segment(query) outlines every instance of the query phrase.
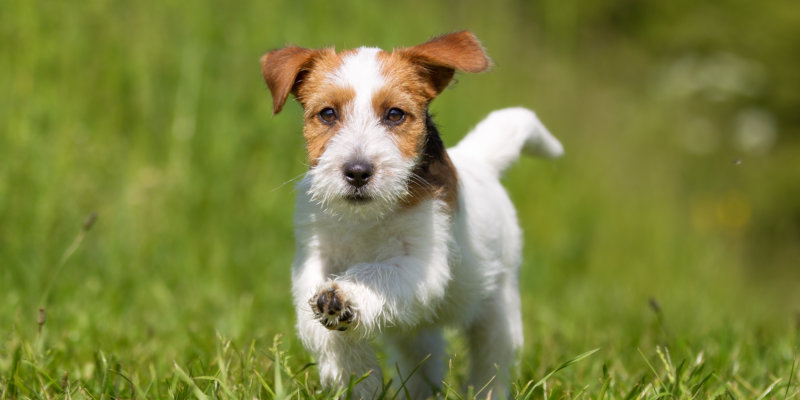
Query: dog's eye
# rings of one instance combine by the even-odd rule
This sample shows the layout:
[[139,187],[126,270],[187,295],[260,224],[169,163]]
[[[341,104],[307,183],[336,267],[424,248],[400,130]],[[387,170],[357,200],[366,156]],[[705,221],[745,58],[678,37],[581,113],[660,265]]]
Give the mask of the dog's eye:
[[318,116],[322,123],[330,125],[336,122],[338,116],[336,112],[333,108],[328,107],[321,110],[318,114]]
[[404,111],[398,108],[390,108],[386,113],[384,118],[387,123],[393,125],[397,125],[403,122],[405,118],[406,114]]

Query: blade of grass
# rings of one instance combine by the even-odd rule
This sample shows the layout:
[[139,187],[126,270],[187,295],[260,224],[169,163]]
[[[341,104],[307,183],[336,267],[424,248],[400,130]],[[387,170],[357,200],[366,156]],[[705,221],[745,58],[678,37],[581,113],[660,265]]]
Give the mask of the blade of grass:
[[354,386],[366,379],[373,373],[373,370],[370,370],[357,379],[352,376],[350,377],[350,381],[346,387],[339,389],[340,390],[334,394],[333,398],[339,398],[347,392],[349,399],[352,394],[353,390],[352,390]]
[[640,349],[637,349],[637,350],[652,372],[654,376],[656,382],[662,390],[665,390],[663,383],[658,374],[658,373],[654,367]]
[[533,393],[533,392],[547,380],[555,374],[560,371],[594,354],[600,350],[600,347],[581,354],[565,362],[560,365],[555,369],[547,374],[537,382],[529,389],[524,397],[525,400],[529,400]]
[[60,388],[60,386],[56,380],[51,377],[47,372],[38,365],[27,360],[23,360],[22,363],[25,365],[30,367],[36,371],[39,376],[43,378],[47,381],[47,385],[43,385],[42,388],[44,390],[51,386],[55,387]]
[[116,374],[129,383],[131,390],[131,400],[135,400],[136,398],[137,391],[136,386],[132,380],[130,379],[124,374],[119,370],[111,370],[111,372]]
[[756,399],[758,400],[762,400],[768,396],[772,391],[775,387],[776,385],[782,381],[782,378],[779,378],[776,380],[766,388],[762,394]]
[[794,377],[794,373],[797,361],[793,359],[792,366],[789,376],[789,379],[787,383],[786,389],[784,393],[783,400],[787,398],[789,390],[792,384],[792,381]]
[[691,391],[692,395],[692,398],[695,398],[699,393],[702,388],[705,384],[714,374],[712,371],[711,373],[707,374],[699,383],[692,387]]
[[445,399],[449,398],[449,394],[452,393],[456,398],[460,400],[464,400],[464,399],[460,394],[460,393],[453,388],[449,383],[445,381],[445,382],[442,383],[446,390],[445,395]]
[[208,396],[198,387],[196,383],[177,363],[173,363],[176,376],[191,388],[195,397],[201,400],[207,400]]
[[219,385],[225,395],[229,398],[233,399],[235,398],[240,398],[234,394],[231,389],[218,378],[213,376],[194,376],[192,380],[198,381],[202,380],[203,381],[210,381],[215,383]]
[[253,371],[256,375],[262,386],[268,393],[273,398],[277,398],[276,394],[275,393],[262,376],[258,371],[254,370]]
[[488,388],[495,379],[496,379],[497,375],[495,375],[482,387],[475,393],[475,397],[479,396],[482,392]]
[[19,345],[14,352],[11,365],[11,369],[9,373],[8,382],[8,386],[3,395],[3,400],[7,398],[16,398],[17,392],[16,378],[18,367],[20,363],[22,351],[22,347],[23,346]]
[[49,279],[42,293],[40,301],[40,307],[46,307],[48,298],[57,277],[70,257],[77,251],[85,237],[96,221],[97,219],[97,214],[93,212],[86,217],[83,222],[80,231],[68,248],[64,252],[52,273],[48,275]]
[[[409,394],[405,386],[408,381],[418,370],[431,356],[431,354],[428,354],[410,371],[407,377],[403,378],[399,368],[398,364],[395,365],[398,376],[401,380],[401,387],[405,392],[406,398],[410,398]],[[395,400],[399,394],[399,390],[392,399]]]

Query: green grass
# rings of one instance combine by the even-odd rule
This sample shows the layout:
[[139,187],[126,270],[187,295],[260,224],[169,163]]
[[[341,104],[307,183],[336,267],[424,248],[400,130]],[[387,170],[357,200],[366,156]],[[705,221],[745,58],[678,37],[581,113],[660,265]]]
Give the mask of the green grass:
[[[105,1],[64,2],[0,1],[0,400],[66,398],[346,398],[348,394],[321,390],[315,366],[296,338],[289,289],[292,248],[292,181],[305,171],[299,107],[294,101],[274,119],[257,60],[265,51],[291,43],[308,46],[413,45],[439,33],[469,28],[480,37],[496,64],[490,73],[462,76],[432,106],[446,142],[452,145],[489,110],[516,105],[531,107],[567,148],[566,158],[553,163],[524,159],[504,179],[517,208],[526,239],[521,281],[526,341],[511,382],[516,398],[800,398],[800,188],[796,167],[800,154],[800,51],[800,5],[790,0],[763,3],[728,0],[707,4],[684,0],[665,2],[563,1],[331,2]],[[462,339],[452,333],[449,368],[441,397],[455,399],[479,396],[481,388],[463,388],[468,356]],[[81,226],[92,212],[98,217],[89,230]]]

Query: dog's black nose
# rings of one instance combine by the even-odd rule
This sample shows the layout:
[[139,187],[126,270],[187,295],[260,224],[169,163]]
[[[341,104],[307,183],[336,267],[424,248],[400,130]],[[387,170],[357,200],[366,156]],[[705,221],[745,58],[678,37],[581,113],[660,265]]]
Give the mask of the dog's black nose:
[[344,164],[343,170],[346,180],[349,184],[358,188],[367,184],[373,174],[373,167],[371,163],[364,161],[352,161]]

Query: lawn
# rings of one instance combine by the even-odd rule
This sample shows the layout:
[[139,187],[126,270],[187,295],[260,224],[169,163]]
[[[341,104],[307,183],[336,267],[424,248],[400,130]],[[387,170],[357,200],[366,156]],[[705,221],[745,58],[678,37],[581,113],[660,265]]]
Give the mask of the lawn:
[[[521,275],[526,343],[511,381],[515,398],[800,398],[800,73],[800,2],[781,0],[764,3],[724,0],[716,2],[544,1],[338,2],[310,1],[87,1],[77,2],[3,0],[0,9],[0,399],[224,398],[347,398],[347,392],[322,391],[313,362],[296,338],[290,294],[293,182],[306,171],[299,105],[292,101],[274,118],[258,61],[263,52],[291,43],[309,47],[408,46],[445,32],[471,28],[494,59],[493,70],[479,75],[462,74],[431,106],[446,144],[454,144],[490,110],[517,105],[531,107],[566,147],[565,158],[555,161],[523,159],[504,178],[526,234]],[[452,333],[448,376],[442,387],[441,398],[469,398],[486,393],[462,386],[469,357],[463,339]]]

